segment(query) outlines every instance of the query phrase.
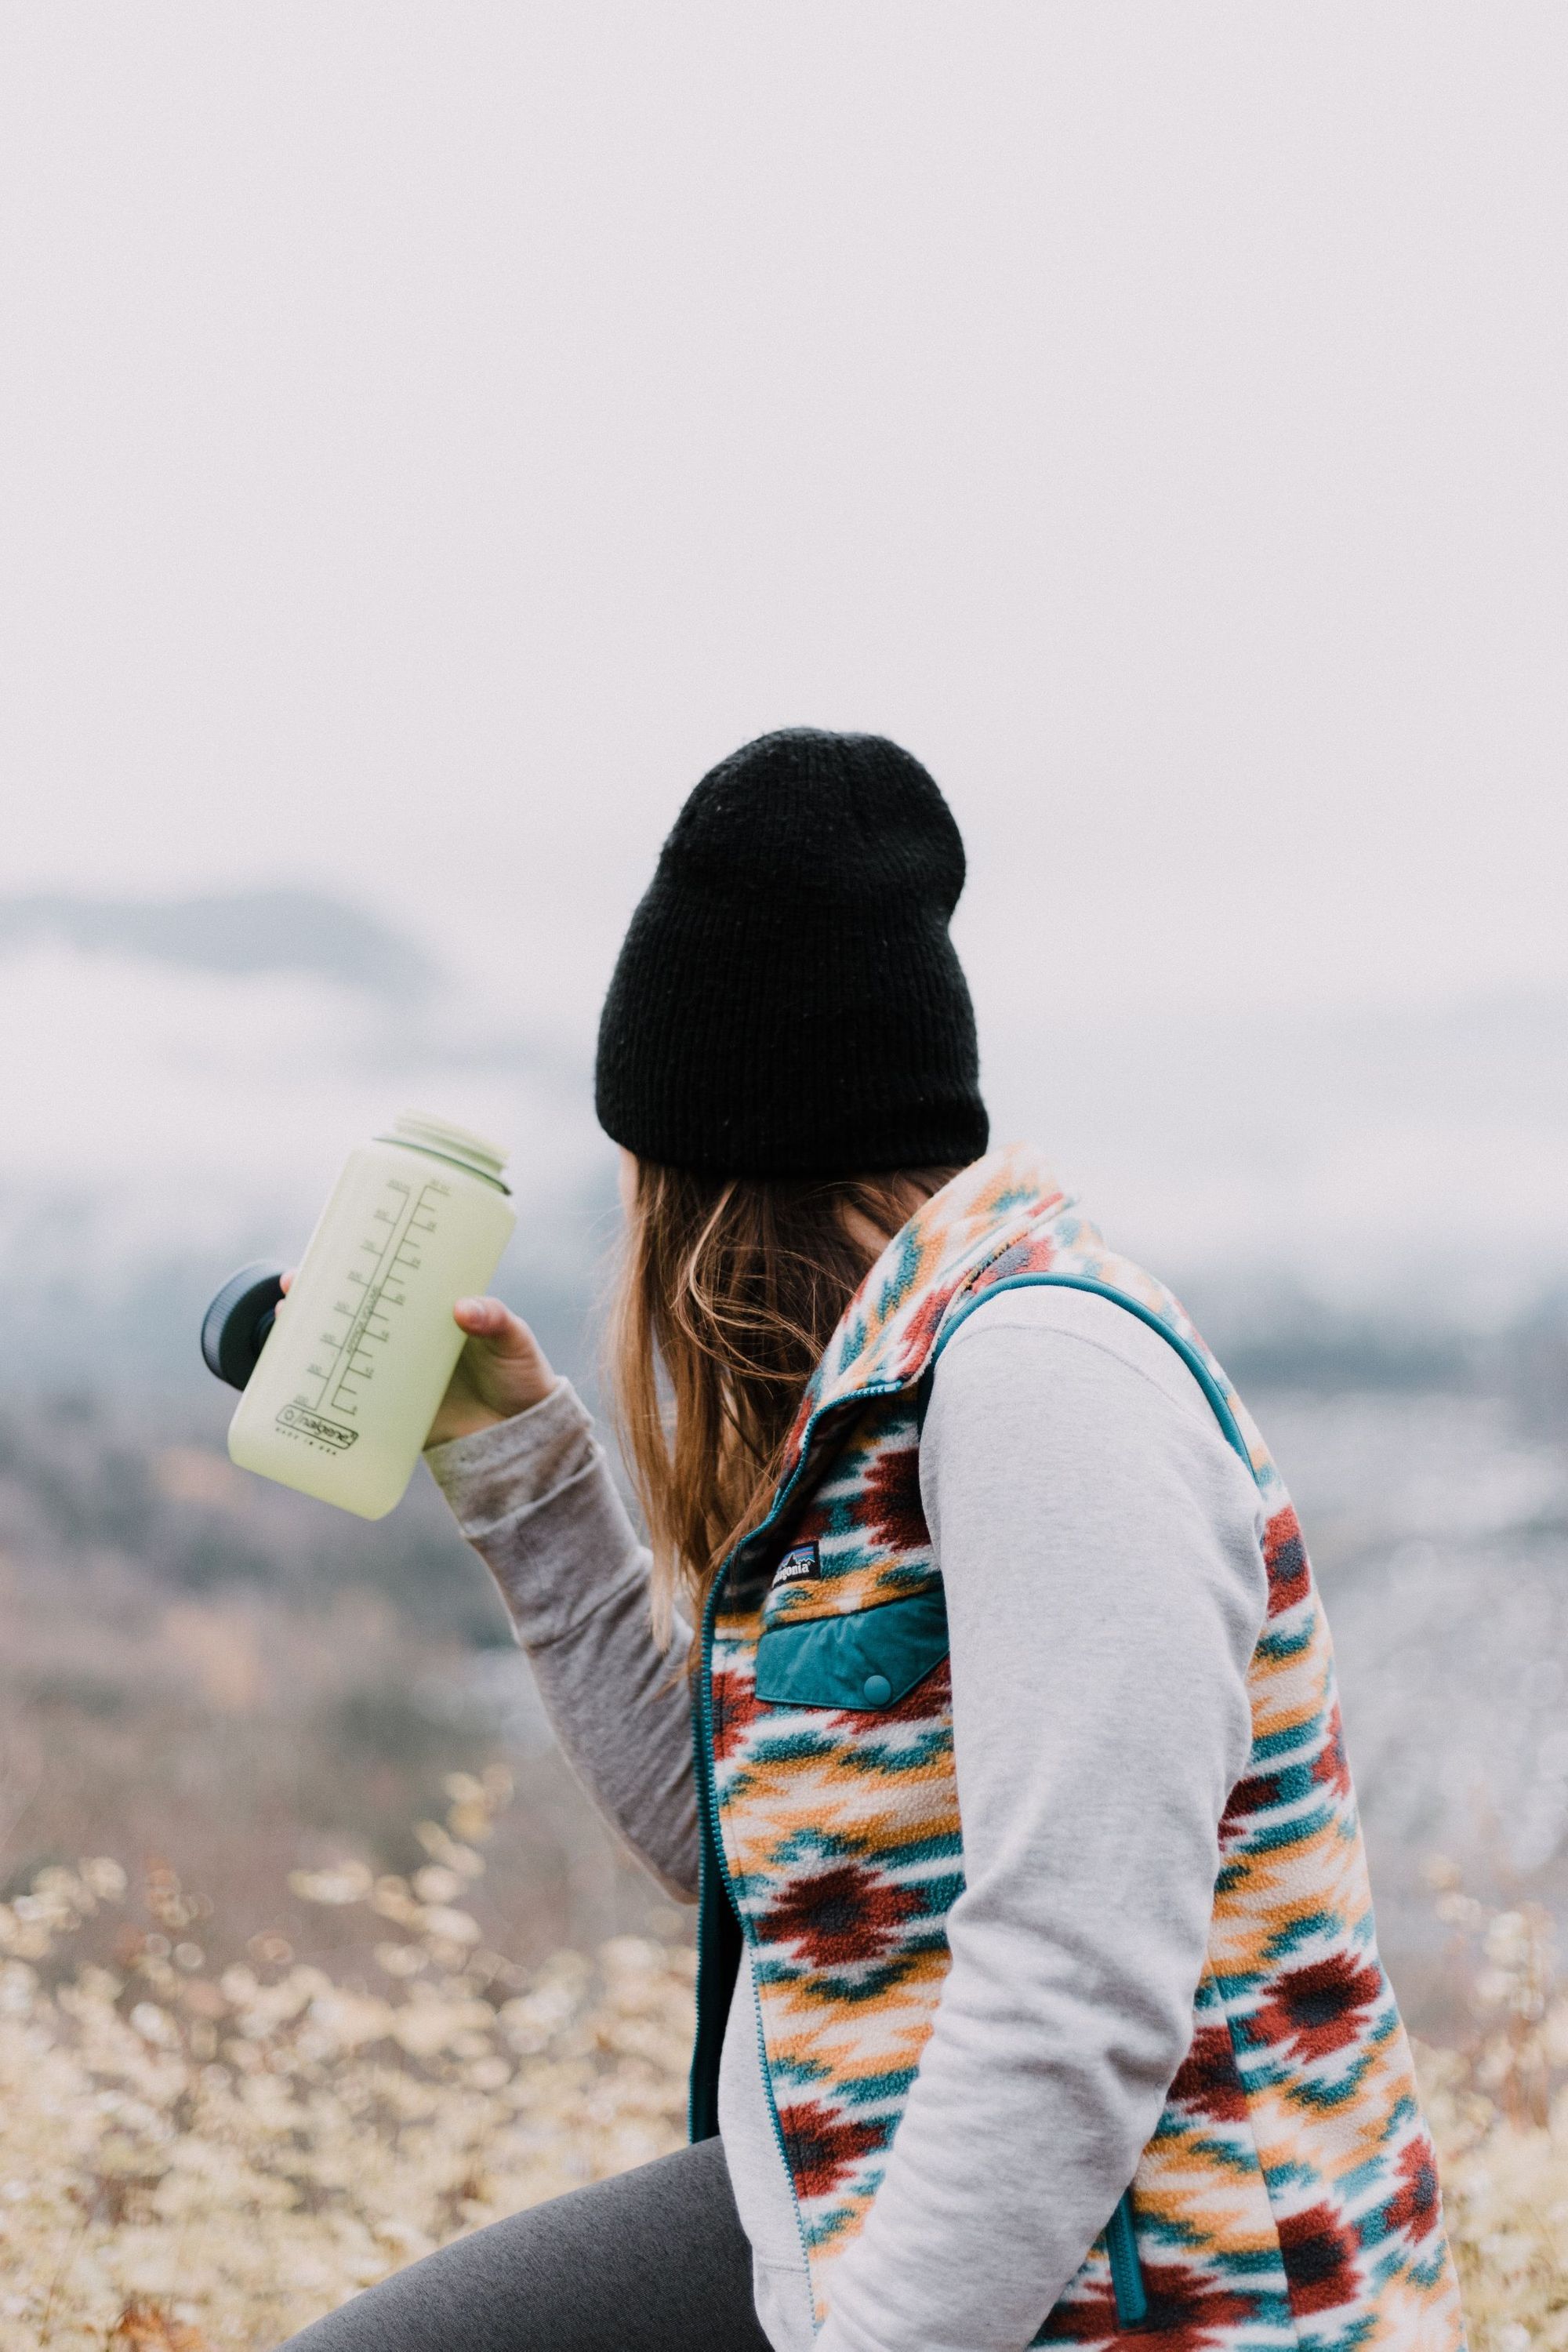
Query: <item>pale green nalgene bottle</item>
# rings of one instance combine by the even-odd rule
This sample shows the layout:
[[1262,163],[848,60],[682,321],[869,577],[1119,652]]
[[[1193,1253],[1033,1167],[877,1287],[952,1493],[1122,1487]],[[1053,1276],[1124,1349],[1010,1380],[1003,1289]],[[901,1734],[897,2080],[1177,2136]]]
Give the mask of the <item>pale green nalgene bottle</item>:
[[452,1313],[458,1298],[485,1292],[516,1222],[501,1171],[506,1154],[440,1118],[410,1112],[398,1117],[391,1132],[353,1151],[315,1229],[287,1298],[281,1304],[229,1428],[229,1451],[235,1464],[370,1519],[386,1515],[404,1495],[465,1340]]

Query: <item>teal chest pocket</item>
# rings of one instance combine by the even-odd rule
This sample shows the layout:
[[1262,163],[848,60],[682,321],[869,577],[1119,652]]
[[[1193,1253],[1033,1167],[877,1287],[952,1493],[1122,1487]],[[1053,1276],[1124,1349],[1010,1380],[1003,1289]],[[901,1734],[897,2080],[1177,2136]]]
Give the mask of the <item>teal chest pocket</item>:
[[763,1632],[757,1645],[755,1695],[764,1704],[854,1710],[882,1710],[900,1701],[949,1654],[949,1637],[943,1594],[940,1585],[862,1612],[782,1624]]

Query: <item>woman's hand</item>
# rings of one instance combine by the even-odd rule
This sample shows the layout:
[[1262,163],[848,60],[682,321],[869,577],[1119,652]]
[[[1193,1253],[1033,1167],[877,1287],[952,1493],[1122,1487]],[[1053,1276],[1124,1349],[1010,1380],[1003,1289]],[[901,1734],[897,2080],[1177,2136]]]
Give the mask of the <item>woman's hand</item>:
[[[468,1298],[458,1300],[453,1311],[456,1322],[468,1337],[425,1443],[428,1446],[468,1435],[512,1417],[542,1401],[554,1387],[556,1377],[529,1328],[496,1297]],[[281,1277],[285,1293],[292,1286],[292,1269]]]
[[468,1337],[426,1442],[430,1446],[489,1427],[541,1402],[554,1387],[557,1379],[528,1326],[497,1298],[461,1298],[454,1307],[454,1319]]

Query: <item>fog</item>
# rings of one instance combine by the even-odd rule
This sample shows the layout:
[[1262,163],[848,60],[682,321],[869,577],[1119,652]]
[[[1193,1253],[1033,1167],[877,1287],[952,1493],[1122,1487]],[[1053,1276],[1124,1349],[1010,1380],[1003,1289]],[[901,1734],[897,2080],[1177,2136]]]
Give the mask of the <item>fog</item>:
[[1008,1127],[1040,1124],[1050,1097],[1025,1081],[1060,1024],[1118,1014],[1390,1007],[1568,985],[1563,687],[1565,181],[1559,104],[1568,25],[1552,5],[178,5],[11,9],[0,24],[1,753],[9,886],[144,894],[255,883],[315,884],[388,912],[533,1031],[584,1044],[622,926],[681,797],[702,769],[752,732],[790,721],[878,728],[908,741],[938,773],[965,828],[973,876],[958,925]]

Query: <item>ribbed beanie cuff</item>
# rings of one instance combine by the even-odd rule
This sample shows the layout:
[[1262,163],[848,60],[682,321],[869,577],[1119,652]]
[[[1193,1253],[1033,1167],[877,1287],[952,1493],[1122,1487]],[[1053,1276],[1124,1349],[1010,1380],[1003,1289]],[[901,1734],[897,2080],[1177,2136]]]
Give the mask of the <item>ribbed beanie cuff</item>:
[[722,1176],[834,1175],[968,1162],[986,1148],[972,1001],[947,929],[966,871],[960,833],[935,782],[915,759],[884,738],[790,729],[748,744],[702,779],[679,815],[621,950],[601,1021],[596,1073],[596,1112],[608,1135],[644,1160]]

